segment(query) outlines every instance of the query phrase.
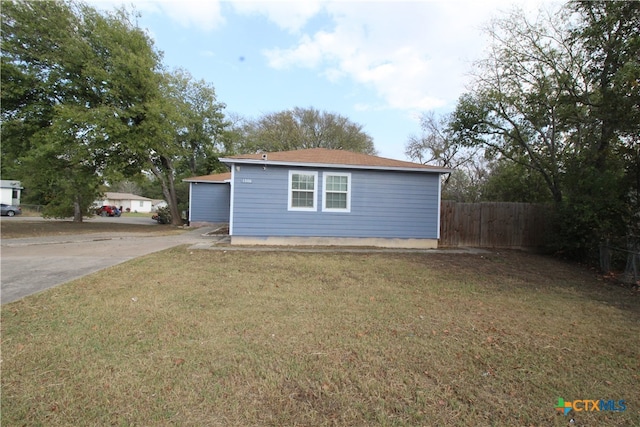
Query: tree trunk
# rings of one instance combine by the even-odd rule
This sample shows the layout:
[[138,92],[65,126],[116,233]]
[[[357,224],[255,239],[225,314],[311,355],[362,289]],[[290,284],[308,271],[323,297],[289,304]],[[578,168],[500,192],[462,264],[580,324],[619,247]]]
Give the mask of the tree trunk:
[[175,190],[174,173],[171,160],[165,157],[161,157],[160,159],[162,166],[162,170],[150,159],[152,173],[159,179],[162,188],[163,194],[166,199],[171,216],[171,224],[177,226],[182,226],[183,222],[177,205],[177,195]]
[[82,223],[83,221],[83,216],[79,198],[77,195],[74,201],[74,213],[73,222],[78,223]]
[[166,173],[166,180],[162,182],[168,187],[165,191],[163,188],[163,192],[166,192],[168,196],[168,200],[167,200],[171,214],[172,220],[172,225],[178,226],[182,226],[183,222],[177,205],[177,196],[175,188],[174,176],[175,174],[172,163],[170,159],[162,156],[162,163],[165,169]]
[[175,191],[175,187],[173,178],[171,175],[167,180],[168,182],[163,181],[163,193],[167,199],[168,206],[171,214],[172,221],[172,225],[178,226],[182,226],[183,223],[180,212],[177,205],[177,195]]

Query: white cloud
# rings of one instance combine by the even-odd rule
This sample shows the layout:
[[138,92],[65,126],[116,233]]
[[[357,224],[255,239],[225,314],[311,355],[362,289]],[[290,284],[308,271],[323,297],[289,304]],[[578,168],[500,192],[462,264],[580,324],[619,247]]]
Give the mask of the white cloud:
[[[509,0],[475,1],[460,1],[451,2],[437,1],[387,2],[330,2],[324,4],[324,9],[331,20],[329,27],[314,33],[302,33],[295,45],[264,50],[269,66],[278,69],[299,67],[313,69],[330,81],[348,78],[358,83],[372,87],[388,108],[407,110],[427,110],[454,104],[464,89],[473,61],[481,56],[484,43],[481,28],[498,11],[510,8]],[[379,105],[368,107],[359,103],[358,109],[379,109]]]
[[[467,84],[473,61],[483,55],[484,41],[480,28],[498,11],[510,9],[514,1],[521,7],[536,11],[538,3],[553,0],[439,0],[405,1],[235,0],[229,3],[235,12],[244,15],[261,15],[297,38],[294,44],[287,46],[276,46],[263,51],[270,67],[277,69],[306,68],[314,70],[330,82],[351,81],[372,89],[378,98],[372,106],[360,102],[353,107],[360,111],[387,108],[405,110],[411,112],[453,106]],[[137,0],[134,4],[136,9],[145,13],[166,15],[184,27],[192,27],[207,31],[217,28],[225,22],[219,0]],[[93,5],[120,5],[124,0],[90,0]],[[210,55],[203,51],[201,55]]]
[[179,1],[171,0],[158,2],[164,13],[183,26],[188,28],[194,26],[202,30],[207,31],[213,30],[224,23],[224,19],[221,13],[220,3],[216,1],[184,0]]
[[265,16],[281,28],[291,32],[297,32],[306,24],[308,20],[319,12],[322,8],[321,1],[317,0],[299,0],[295,1],[289,0],[272,0],[268,1],[250,0],[235,0],[233,4],[236,11],[241,14],[260,14]]
[[165,14],[182,26],[186,28],[194,27],[206,31],[210,31],[218,27],[224,23],[224,19],[221,13],[220,2],[216,0],[207,1],[195,0],[138,0],[134,1],[118,0],[87,0],[88,3],[97,8],[106,10],[110,10],[116,7],[123,6],[130,10],[133,8],[140,12],[152,14]]

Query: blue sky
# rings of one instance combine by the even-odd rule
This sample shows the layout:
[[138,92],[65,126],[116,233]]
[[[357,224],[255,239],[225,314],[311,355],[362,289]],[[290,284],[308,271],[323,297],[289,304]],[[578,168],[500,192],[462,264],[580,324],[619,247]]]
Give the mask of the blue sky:
[[203,79],[215,87],[219,101],[226,104],[226,112],[251,118],[296,107],[311,107],[342,115],[363,126],[363,130],[371,136],[380,156],[405,160],[405,146],[410,136],[420,134],[419,115],[427,110],[445,114],[453,109],[458,98],[470,84],[473,61],[482,57],[487,42],[482,29],[494,17],[516,6],[532,13],[536,11],[541,0],[519,0],[325,1],[318,0],[278,1],[182,1],[141,0],[125,3],[115,0],[91,0],[90,4],[104,10],[123,4],[131,10],[132,3],[140,14],[139,26],[148,30],[158,49],[164,52],[164,64],[170,69],[180,67],[186,69],[197,79]]

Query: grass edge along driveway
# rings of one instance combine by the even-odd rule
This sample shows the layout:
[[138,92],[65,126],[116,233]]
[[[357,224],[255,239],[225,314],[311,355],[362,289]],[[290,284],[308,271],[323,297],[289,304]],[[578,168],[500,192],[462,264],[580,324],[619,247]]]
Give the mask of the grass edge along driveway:
[[[45,292],[2,307],[2,418],[5,425],[337,425],[448,426],[493,425],[566,426],[572,417],[578,425],[640,425],[640,310],[637,292],[607,284],[587,270],[544,257],[514,252],[475,255],[373,254],[197,251],[179,247],[139,258]],[[572,411],[566,416],[555,408],[559,398],[569,401],[588,399],[625,400],[626,411]]]

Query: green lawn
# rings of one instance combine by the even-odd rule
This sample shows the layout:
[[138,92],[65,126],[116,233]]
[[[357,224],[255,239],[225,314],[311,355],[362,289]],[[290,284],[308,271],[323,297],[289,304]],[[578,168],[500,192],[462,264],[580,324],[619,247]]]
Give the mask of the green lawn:
[[[577,425],[640,426],[640,294],[602,281],[591,271],[544,257],[508,251],[486,255],[433,254],[370,254],[219,251],[190,251],[183,246],[141,258],[2,307],[2,425],[88,425],[285,426],[355,425],[418,426],[566,426],[574,416]],[[581,399],[626,400],[626,412],[573,412],[566,417],[554,409],[559,397],[569,401]]]
[[124,212],[120,215],[123,217],[146,217],[151,218],[154,213],[138,212]]
[[104,222],[95,222],[87,221],[80,223],[75,223],[72,221],[50,221],[44,220],[40,221],[32,220],[27,221],[21,220],[6,220],[0,221],[0,234],[3,239],[50,236],[76,234],[103,233],[140,233],[151,236],[177,234],[184,232],[184,229],[174,227],[170,225],[164,225],[156,224],[149,218],[150,225],[143,225],[122,223]]

